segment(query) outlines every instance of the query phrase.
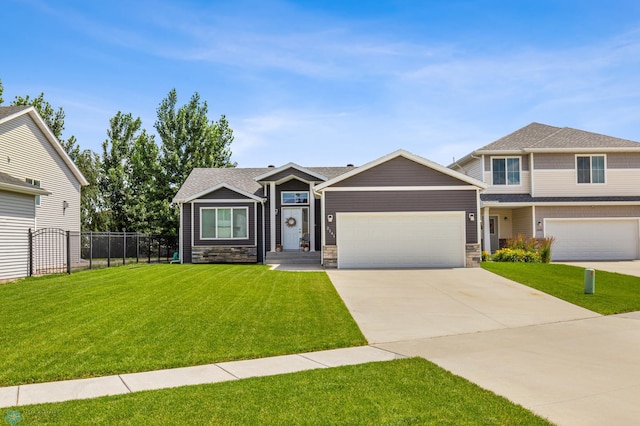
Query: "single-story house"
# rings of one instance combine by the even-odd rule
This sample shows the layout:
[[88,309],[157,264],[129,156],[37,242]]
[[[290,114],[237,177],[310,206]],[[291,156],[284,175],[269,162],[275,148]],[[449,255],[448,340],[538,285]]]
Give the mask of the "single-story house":
[[406,151],[399,150],[359,167],[304,167],[290,162],[281,167],[249,168],[194,168],[172,201],[180,209],[180,259],[182,263],[218,263],[222,262],[267,263],[270,255],[279,251],[298,252],[320,252],[319,261],[327,268],[441,267],[472,267],[480,265],[480,191],[488,186],[478,180]]

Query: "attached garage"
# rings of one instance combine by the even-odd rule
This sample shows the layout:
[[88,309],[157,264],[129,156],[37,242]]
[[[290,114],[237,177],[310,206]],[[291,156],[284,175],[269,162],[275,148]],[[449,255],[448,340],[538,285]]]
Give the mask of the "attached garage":
[[639,230],[640,218],[583,218],[579,219],[545,219],[545,236],[555,236],[555,242],[552,248],[552,260],[557,261],[584,260],[630,260],[639,258]]
[[465,267],[465,212],[407,212],[405,213],[337,213],[337,225],[338,268],[383,268],[406,267]]

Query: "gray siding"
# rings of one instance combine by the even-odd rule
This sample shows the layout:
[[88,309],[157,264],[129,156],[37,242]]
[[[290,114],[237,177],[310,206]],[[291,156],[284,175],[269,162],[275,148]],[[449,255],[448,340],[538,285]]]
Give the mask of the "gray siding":
[[[284,191],[305,191],[309,192],[309,184],[296,180],[290,180],[276,187],[276,207],[280,213],[282,206],[281,199],[282,201],[281,193]],[[282,219],[279,213],[276,217],[276,244],[282,244],[281,237]],[[319,223],[319,215],[316,218],[316,223]],[[309,205],[299,205],[299,207],[307,206]],[[314,196],[310,192],[309,197]]]
[[[0,126],[0,147],[2,147],[2,170],[7,173],[19,179],[32,178],[41,181],[42,188],[50,192],[50,195],[41,197],[41,205],[36,208],[36,225],[37,229],[52,227],[73,231],[80,231],[80,183],[29,115],[25,114]],[[64,200],[70,205],[65,211],[62,207]],[[11,158],[11,162],[7,163],[7,158]]]
[[[477,192],[473,190],[461,190],[459,191],[371,191],[325,192],[325,214],[332,215],[336,218],[336,213],[341,212],[397,212],[462,211],[466,212],[466,243],[477,243],[477,222],[470,222],[467,217],[468,213],[474,213],[476,218],[480,218],[477,209]],[[326,222],[325,245],[336,245],[336,219],[332,223]]]
[[[539,206],[535,208],[536,222],[540,221],[544,222],[544,218],[605,218],[628,217],[640,217],[640,206]],[[543,230],[536,229],[536,237],[540,238],[543,237]]]
[[607,168],[612,169],[640,169],[640,153],[609,153],[606,158]]
[[[256,237],[255,227],[256,223],[255,218],[255,210],[254,203],[243,202],[233,203],[218,203],[213,202],[209,203],[196,203],[193,217],[194,239],[192,246],[217,246],[221,245],[228,246],[254,246],[254,237]],[[200,240],[200,212],[203,207],[218,207],[223,208],[244,207],[248,207],[248,227],[249,225],[248,239],[236,239],[204,240]]]
[[335,187],[365,187],[388,186],[449,186],[470,185],[458,179],[425,166],[403,157],[397,157],[379,165],[355,175],[333,185]]
[[571,170],[575,169],[575,155],[570,153],[542,154],[538,153],[534,155],[534,168],[538,170]]
[[183,221],[182,225],[183,235],[183,249],[182,258],[184,263],[192,263],[192,240],[191,213],[193,206],[191,203],[184,203],[183,206]]
[[242,200],[246,200],[247,197],[232,190],[223,187],[215,191],[209,193],[199,198],[201,199],[222,200],[235,199]]
[[28,234],[29,228],[34,228],[35,218],[35,203],[34,196],[0,191],[0,280],[24,277],[28,275],[28,265],[29,251]]
[[289,168],[273,175],[267,178],[268,181],[278,181],[292,175],[300,178],[306,181],[313,182],[321,182],[321,180],[316,177],[300,171],[294,168]]

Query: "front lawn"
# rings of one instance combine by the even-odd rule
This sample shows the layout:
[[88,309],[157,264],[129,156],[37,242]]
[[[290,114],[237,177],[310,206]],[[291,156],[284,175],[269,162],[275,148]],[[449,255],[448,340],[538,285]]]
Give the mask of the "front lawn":
[[[366,425],[389,424],[548,425],[547,421],[497,395],[446,371],[423,359],[415,358],[401,360],[310,371],[207,385],[193,386],[68,402],[17,407],[25,424],[244,424],[262,424],[284,425],[301,424],[357,424]],[[5,416],[9,409],[5,409],[0,415]]]
[[0,386],[152,370],[360,345],[367,343],[324,272],[290,272],[272,271],[261,265],[132,265],[115,268],[81,272],[70,275],[31,278],[0,286]]
[[561,264],[549,264],[494,262],[482,262],[482,268],[512,280],[536,289],[595,312],[606,315],[636,311],[640,311],[640,277],[631,276],[597,270],[595,276],[595,294],[584,294],[584,268]]

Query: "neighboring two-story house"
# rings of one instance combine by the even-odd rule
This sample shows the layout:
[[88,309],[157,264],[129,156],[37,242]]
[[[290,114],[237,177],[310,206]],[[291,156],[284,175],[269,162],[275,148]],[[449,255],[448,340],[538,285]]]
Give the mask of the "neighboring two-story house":
[[561,128],[537,123],[533,123],[477,150],[450,165],[452,169],[486,183],[488,187],[481,195],[482,238],[483,250],[494,251],[502,245],[505,240],[520,234],[530,237],[555,237],[551,260],[619,260],[640,258],[640,143],[570,128]]
[[[76,232],[80,231],[80,188],[88,183],[79,170],[66,153],[59,142],[33,107],[27,106],[0,107],[0,280],[26,276],[28,271],[28,229],[56,228]],[[79,259],[79,247],[77,243],[72,249],[74,259]]]

